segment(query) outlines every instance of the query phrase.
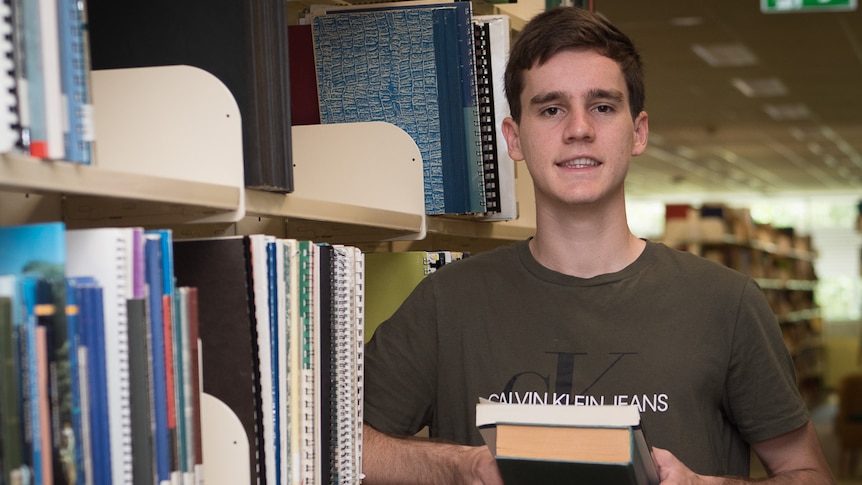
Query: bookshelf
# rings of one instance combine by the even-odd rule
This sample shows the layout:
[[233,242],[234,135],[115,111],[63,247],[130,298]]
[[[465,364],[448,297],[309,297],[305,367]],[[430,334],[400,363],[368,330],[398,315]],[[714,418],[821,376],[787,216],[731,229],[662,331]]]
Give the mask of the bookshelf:
[[[176,238],[258,233],[335,243],[404,244],[450,238],[475,249],[482,244],[501,244],[532,235],[532,202],[523,200],[520,210],[531,218],[502,222],[425,216],[421,157],[414,141],[397,126],[380,122],[292,127],[295,191],[287,195],[244,188],[239,114],[230,93],[215,78],[198,69],[182,65],[93,72],[93,96],[97,139],[95,164],[87,166],[61,161],[48,161],[13,153],[0,154],[0,226],[63,220],[68,228],[135,226],[172,229]],[[236,450],[210,447],[204,451],[208,466],[207,475],[220,478],[213,483],[238,483],[248,465],[236,457]],[[203,420],[211,439],[220,442],[237,442],[225,425],[228,414],[212,403],[204,403]],[[523,169],[519,179],[519,193],[531,194],[529,177]]]
[[[184,66],[95,71],[93,87],[98,141],[96,148],[97,163],[92,166],[46,161],[11,153],[0,155],[0,223],[11,224],[62,219],[70,227],[126,226],[169,227],[188,237],[223,234],[238,234],[263,229],[270,234],[347,243],[364,243],[393,240],[456,239],[459,246],[498,245],[530,236],[535,226],[529,175],[521,163],[517,167],[517,190],[520,218],[512,221],[490,222],[467,218],[424,215],[421,158],[413,140],[392,124],[379,122],[298,126],[292,128],[296,190],[288,195],[244,188],[242,183],[241,144],[237,112],[231,96],[215,78],[198,69]],[[53,209],[30,218],[33,207],[47,205]]]

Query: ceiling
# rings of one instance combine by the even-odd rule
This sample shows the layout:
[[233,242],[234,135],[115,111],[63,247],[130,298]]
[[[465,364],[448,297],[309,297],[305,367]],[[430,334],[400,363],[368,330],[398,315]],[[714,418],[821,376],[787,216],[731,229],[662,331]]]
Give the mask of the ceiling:
[[[644,58],[647,80],[647,108],[650,126],[650,149],[632,161],[626,189],[634,197],[698,195],[744,196],[839,194],[862,194],[862,11],[797,12],[762,14],[759,0],[594,0],[593,9],[607,17],[633,39]],[[738,65],[713,66],[695,52],[713,53],[713,63],[741,47],[743,56],[730,59]],[[523,15],[531,0],[520,0],[517,15]],[[803,0],[774,0],[780,3],[799,3]],[[766,92],[750,92],[750,87],[766,88]],[[819,0],[805,0],[805,5]]]

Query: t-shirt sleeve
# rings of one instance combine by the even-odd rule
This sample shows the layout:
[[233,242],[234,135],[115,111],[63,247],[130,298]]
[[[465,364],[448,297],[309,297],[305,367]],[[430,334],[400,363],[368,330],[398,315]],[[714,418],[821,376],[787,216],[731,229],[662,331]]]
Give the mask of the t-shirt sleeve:
[[797,429],[806,423],[809,418],[807,407],[798,390],[794,365],[783,339],[781,329],[762,291],[753,280],[749,280],[742,292],[726,386],[726,406],[729,417],[736,424],[744,439],[750,442],[759,442]]
[[414,290],[397,311],[377,328],[365,351],[365,375],[364,418],[367,423],[380,431],[395,435],[413,435],[430,422],[436,395],[437,337],[435,299],[430,281],[431,277],[426,277]]

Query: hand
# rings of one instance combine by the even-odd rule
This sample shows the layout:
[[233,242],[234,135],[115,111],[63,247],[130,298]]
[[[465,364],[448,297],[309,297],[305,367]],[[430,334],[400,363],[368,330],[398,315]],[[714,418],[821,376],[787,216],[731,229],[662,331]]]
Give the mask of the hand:
[[664,449],[654,447],[652,455],[656,463],[659,477],[661,485],[691,485],[708,483],[708,478],[696,474],[688,468],[670,452]]
[[468,473],[461,475],[471,477],[470,481],[466,482],[470,485],[505,485],[497,467],[496,461],[487,446],[480,446],[471,448],[465,452],[465,459],[461,462],[468,467]]

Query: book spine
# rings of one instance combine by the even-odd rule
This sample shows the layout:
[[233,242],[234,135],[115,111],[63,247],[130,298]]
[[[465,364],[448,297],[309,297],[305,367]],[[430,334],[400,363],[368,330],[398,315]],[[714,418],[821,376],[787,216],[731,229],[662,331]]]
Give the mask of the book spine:
[[40,24],[39,31],[41,38],[41,50],[44,97],[45,119],[45,146],[43,151],[39,151],[36,156],[57,160],[64,158],[64,117],[65,109],[63,109],[60,67],[58,15],[58,9],[57,0],[38,0],[39,20]]
[[14,75],[15,93],[17,101],[17,111],[18,119],[17,125],[18,137],[15,143],[15,152],[30,154],[30,131],[31,127],[25,51],[25,37],[24,10],[23,0],[9,0],[11,9],[12,45],[12,57],[14,68]]
[[472,11],[472,2],[456,2],[456,7],[458,26],[458,54],[461,79],[461,85],[465,139],[467,181],[469,189],[469,205],[467,209],[467,213],[481,213],[486,211],[486,202],[480,128],[477,78]]
[[365,255],[359,248],[354,248],[354,269],[355,273],[354,290],[354,320],[353,324],[354,338],[353,343],[355,355],[355,364],[356,368],[354,394],[354,421],[356,425],[354,437],[354,448],[353,455],[355,459],[354,466],[360,480],[363,471],[362,458],[363,427],[364,419],[364,363],[365,323],[364,319],[365,311]]
[[201,396],[200,353],[199,330],[199,300],[197,287],[188,287],[188,310],[189,316],[188,335],[189,357],[189,372],[191,399],[190,398],[191,407],[190,446],[192,451],[191,460],[192,469],[194,473],[194,485],[202,485],[204,476],[203,450],[201,416]]
[[127,300],[129,320],[128,331],[130,344],[129,349],[129,372],[130,392],[129,401],[130,405],[131,421],[133,428],[132,438],[133,476],[131,483],[153,483],[153,444],[151,434],[151,424],[153,419],[150,403],[152,399],[151,390],[151,368],[149,355],[150,341],[146,311],[146,301],[142,298],[135,298]]
[[13,151],[20,138],[20,129],[19,106],[15,75],[16,64],[14,39],[19,34],[14,31],[14,14],[11,0],[0,1],[0,153]]
[[187,295],[183,288],[176,288],[172,297],[173,319],[173,334],[172,356],[174,372],[174,401],[176,425],[176,437],[177,461],[175,470],[181,478],[186,476],[191,470],[188,465],[186,424],[188,421],[186,413],[186,387],[187,377],[184,370],[187,365],[187,356],[185,344],[188,314],[187,303]]
[[345,247],[334,247],[333,256],[332,326],[331,345],[332,349],[331,380],[333,387],[330,400],[330,410],[332,417],[332,428],[330,432],[332,455],[332,463],[331,482],[336,483],[353,483],[355,475],[352,458],[352,437],[354,433],[353,410],[354,368],[352,360],[352,313],[351,284],[354,275],[351,266],[352,255]]
[[168,433],[168,411],[165,360],[165,342],[162,299],[161,255],[160,236],[148,233],[145,237],[146,259],[146,277],[148,285],[148,313],[150,321],[151,343],[150,349],[151,353],[150,359],[153,379],[152,385],[154,428],[154,447],[156,478],[159,482],[170,480],[170,439]]
[[475,37],[474,41],[476,62],[480,139],[483,167],[483,178],[485,190],[487,212],[500,212],[500,186],[499,182],[495,106],[493,87],[494,75],[492,71],[490,41],[490,26],[486,23],[477,22],[474,26]]
[[85,37],[86,33],[84,18],[84,0],[58,0],[58,24],[60,39],[60,69],[63,100],[65,108],[64,147],[66,161],[88,165],[92,163],[92,141],[94,136],[92,122],[92,107],[90,103],[89,63]]
[[252,265],[254,318],[256,329],[256,347],[260,388],[261,410],[258,425],[261,431],[263,440],[261,464],[266,483],[274,482],[276,468],[274,452],[275,448],[273,385],[269,300],[269,271],[268,244],[267,237],[259,234],[250,236]]
[[284,447],[282,436],[282,380],[280,360],[282,356],[281,349],[283,335],[280,331],[279,322],[282,310],[279,306],[279,278],[282,271],[279,266],[281,259],[278,249],[279,245],[273,237],[266,242],[268,297],[268,318],[267,323],[269,327],[270,339],[269,345],[270,359],[269,363],[272,380],[271,394],[273,410],[272,422],[273,426],[273,449],[269,450],[273,458],[274,468],[271,473],[275,478],[275,483],[282,483],[283,477],[282,447]]
[[316,388],[315,418],[317,444],[316,448],[318,473],[316,484],[329,485],[333,484],[333,459],[332,432],[334,427],[333,414],[333,366],[334,359],[333,344],[333,282],[334,276],[332,246],[327,244],[317,244],[314,276],[315,280],[314,289],[317,302],[314,308],[316,315],[314,322],[315,339],[317,343],[317,357],[315,378],[317,383]]
[[302,428],[304,417],[302,405],[304,401],[302,390],[304,347],[302,321],[303,299],[301,295],[302,270],[300,260],[300,246],[297,240],[290,239],[284,241],[287,276],[287,292],[289,296],[290,306],[287,313],[288,319],[287,323],[288,335],[287,384],[288,403],[285,414],[290,417],[286,440],[289,444],[288,457],[287,484],[292,485],[298,485],[302,482],[303,470],[302,466],[303,458],[303,440],[305,436]]
[[30,155],[36,157],[47,157],[47,137],[45,100],[41,48],[42,39],[40,34],[39,11],[39,5],[37,0],[21,0],[21,16],[23,55],[25,71],[23,75],[19,80],[19,85],[27,99],[25,111],[26,115],[23,121],[27,127],[27,139],[25,143],[29,150]]
[[37,415],[39,434],[34,436],[34,448],[38,448],[42,457],[40,483],[52,484],[54,480],[52,461],[51,417],[50,394],[48,327],[38,324],[35,328],[36,383],[38,399],[37,406]]
[[301,417],[300,429],[302,450],[300,457],[301,464],[300,475],[301,485],[315,485],[319,483],[315,478],[317,470],[315,411],[315,365],[317,356],[315,336],[313,328],[313,288],[314,244],[308,241],[300,241],[299,246],[299,280],[300,290],[299,295],[301,338],[301,355],[300,406],[298,413]]

